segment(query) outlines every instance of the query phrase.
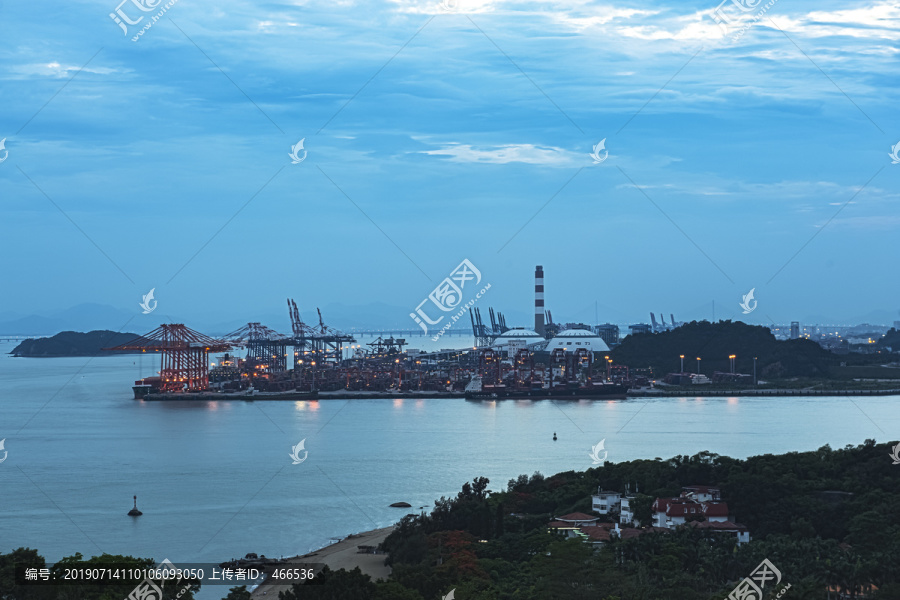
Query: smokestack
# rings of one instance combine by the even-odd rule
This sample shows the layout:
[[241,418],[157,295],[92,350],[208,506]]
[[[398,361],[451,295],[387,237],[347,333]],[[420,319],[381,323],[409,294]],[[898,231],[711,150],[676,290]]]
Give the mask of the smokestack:
[[537,265],[535,272],[535,331],[542,336],[545,334],[544,319],[544,275],[542,265]]

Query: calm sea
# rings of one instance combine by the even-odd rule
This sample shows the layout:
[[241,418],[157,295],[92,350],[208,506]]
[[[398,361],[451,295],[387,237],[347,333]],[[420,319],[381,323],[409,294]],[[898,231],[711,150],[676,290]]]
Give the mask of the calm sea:
[[[430,508],[439,496],[455,494],[463,483],[477,476],[489,477],[492,489],[503,489],[510,478],[539,471],[546,474],[592,467],[591,448],[603,439],[611,462],[708,451],[738,457],[861,443],[867,438],[888,441],[900,437],[900,398],[694,398],[611,401],[525,401],[477,402],[415,399],[299,402],[140,402],[132,399],[132,380],[158,370],[155,358],[130,356],[94,358],[20,359],[5,356],[13,344],[0,344],[0,439],[5,438],[7,457],[0,465],[0,552],[24,546],[38,549],[50,562],[76,552],[126,554],[182,562],[217,562],[253,552],[274,556],[300,554],[329,543],[329,539],[394,523],[407,511],[388,507],[399,500]],[[292,465],[291,448],[303,439],[308,456],[302,464]],[[135,493],[144,516],[134,519],[126,516]]]

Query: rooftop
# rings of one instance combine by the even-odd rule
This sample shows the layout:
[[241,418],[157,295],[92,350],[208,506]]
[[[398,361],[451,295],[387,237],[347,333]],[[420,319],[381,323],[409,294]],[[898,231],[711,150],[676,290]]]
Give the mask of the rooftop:
[[578,512],[565,515],[559,516],[554,519],[557,521],[565,521],[569,522],[576,521],[595,521],[599,520],[599,517]]

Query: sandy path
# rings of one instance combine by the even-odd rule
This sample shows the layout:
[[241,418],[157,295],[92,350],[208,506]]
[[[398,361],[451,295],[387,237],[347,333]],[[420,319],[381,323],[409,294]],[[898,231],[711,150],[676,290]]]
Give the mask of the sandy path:
[[[393,530],[394,526],[384,528],[351,535],[338,542],[306,555],[285,559],[282,563],[286,566],[299,563],[323,563],[333,570],[345,569],[350,570],[358,566],[362,572],[371,576],[373,580],[382,579],[387,579],[391,571],[390,567],[384,565],[386,554],[364,554],[358,552],[358,545],[378,546]],[[291,583],[270,585],[267,581],[253,592],[252,598],[277,598],[279,592],[290,589]]]

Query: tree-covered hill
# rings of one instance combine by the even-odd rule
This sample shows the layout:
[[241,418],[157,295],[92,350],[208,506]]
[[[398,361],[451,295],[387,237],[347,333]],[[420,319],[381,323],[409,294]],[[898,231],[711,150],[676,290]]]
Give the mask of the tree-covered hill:
[[[280,597],[284,600],[319,597],[346,600],[388,599],[427,600],[443,598],[453,589],[456,600],[722,600],[766,558],[783,574],[780,585],[767,587],[761,600],[771,600],[789,583],[788,597],[800,600],[829,600],[828,588],[843,590],[846,598],[900,599],[900,572],[895,567],[900,548],[900,466],[892,464],[890,445],[867,440],[863,445],[836,450],[826,446],[811,452],[765,455],[738,460],[709,453],[609,464],[583,472],[568,472],[546,477],[536,474],[509,481],[505,492],[489,493],[485,478],[477,478],[454,498],[441,498],[430,515],[406,516],[384,543],[393,571],[389,582],[374,582],[361,573],[329,572],[312,586],[299,586]],[[687,485],[714,485],[721,488],[731,518],[749,527],[753,541],[737,547],[733,537],[701,528],[681,528],[664,532],[649,531],[627,540],[615,538],[598,549],[579,539],[567,539],[548,530],[550,518],[573,512],[590,512],[591,496],[601,486],[609,490],[639,489],[643,500],[676,495]],[[649,504],[642,501],[640,510],[649,510]]]
[[695,321],[665,332],[628,335],[610,355],[615,363],[635,368],[652,368],[654,376],[661,377],[670,372],[678,372],[680,368],[680,355],[684,355],[685,371],[696,372],[697,364],[696,358],[700,356],[700,372],[710,376],[716,371],[730,371],[729,355],[736,355],[736,371],[746,373],[753,373],[753,358],[757,357],[757,373],[760,379],[773,379],[789,377],[828,377],[830,367],[840,363],[840,358],[812,341],[804,339],[790,340],[777,340],[766,326],[749,325],[742,322],[722,321],[712,323],[705,321]]
[[[509,481],[504,490],[491,493],[488,480],[478,476],[454,497],[437,500],[432,513],[406,516],[382,545],[393,571],[388,581],[373,581],[359,570],[323,570],[314,580],[279,594],[279,600],[436,600],[447,597],[462,600],[723,600],[766,559],[781,572],[779,584],[766,586],[758,600],[774,600],[780,591],[785,600],[897,600],[900,596],[900,467],[891,458],[893,444],[866,440],[862,445],[776,455],[767,454],[740,460],[709,453],[606,464],[587,471],[519,477]],[[646,530],[625,540],[615,535],[601,547],[549,530],[550,520],[570,512],[591,512],[591,495],[599,488],[624,491],[626,485],[641,492],[638,510],[647,512],[652,498],[674,496],[690,485],[719,486],[731,519],[749,527],[751,542],[738,546],[733,536],[700,527],[683,527],[666,531]],[[33,550],[19,549],[0,557],[0,597],[4,600],[48,600],[52,598],[111,600],[124,597],[122,590],[62,589],[33,588],[14,585],[11,575],[13,564],[44,567],[44,559]],[[248,600],[246,589],[234,588],[225,600]],[[102,561],[102,556],[85,561],[78,555],[61,561],[75,564]]]
[[28,339],[22,342],[9,353],[21,357],[94,356],[109,354],[101,348],[112,347],[134,340],[139,335],[132,333],[122,333],[106,330],[98,330],[85,333],[66,331],[47,338]]

